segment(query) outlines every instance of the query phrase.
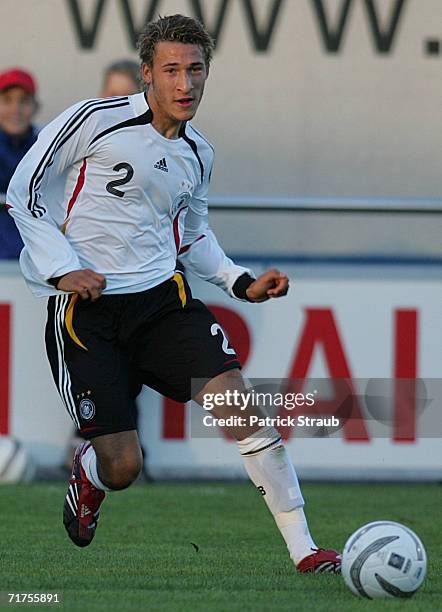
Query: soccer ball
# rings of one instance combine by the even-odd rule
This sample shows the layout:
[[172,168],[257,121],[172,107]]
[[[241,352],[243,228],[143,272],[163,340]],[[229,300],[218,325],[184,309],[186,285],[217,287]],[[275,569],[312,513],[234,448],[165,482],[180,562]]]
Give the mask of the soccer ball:
[[0,436],[0,483],[12,483],[32,479],[35,472],[35,468],[24,448],[18,441],[13,438],[5,436]]
[[344,547],[342,563],[342,574],[347,585],[355,595],[371,599],[384,598],[410,598],[421,585],[426,575],[427,559],[425,550],[422,543],[416,534],[410,529],[398,523],[386,520],[373,522],[363,526],[350,536]]

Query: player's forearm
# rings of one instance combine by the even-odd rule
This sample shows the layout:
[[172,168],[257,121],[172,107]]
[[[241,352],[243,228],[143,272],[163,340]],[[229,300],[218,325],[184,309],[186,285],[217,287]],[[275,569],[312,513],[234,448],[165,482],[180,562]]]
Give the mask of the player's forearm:
[[[224,290],[232,297],[243,300],[247,299],[245,291],[248,286],[253,280],[252,272],[248,269],[237,265],[227,256],[219,245],[213,233],[207,229],[204,235],[195,239],[193,243],[184,246],[179,257],[184,266],[197,276],[202,279],[212,283],[218,286]],[[235,287],[235,283],[246,273],[251,282],[239,282]]]

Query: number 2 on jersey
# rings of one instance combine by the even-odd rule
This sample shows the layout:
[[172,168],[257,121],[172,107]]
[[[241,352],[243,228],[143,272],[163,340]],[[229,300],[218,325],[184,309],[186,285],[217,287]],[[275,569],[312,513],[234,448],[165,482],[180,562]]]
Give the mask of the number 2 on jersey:
[[226,336],[224,331],[218,323],[214,323],[211,327],[211,333],[214,337],[215,336],[220,332],[223,339],[222,346],[222,350],[227,354],[231,355],[235,355],[235,351],[234,349],[229,347],[229,342]]
[[126,170],[126,176],[109,182],[106,186],[106,190],[111,194],[119,197],[123,197],[126,193],[116,188],[129,182],[132,178],[134,174],[134,170],[132,166],[128,163],[124,162],[120,162],[113,167],[114,172],[118,172],[121,170]]

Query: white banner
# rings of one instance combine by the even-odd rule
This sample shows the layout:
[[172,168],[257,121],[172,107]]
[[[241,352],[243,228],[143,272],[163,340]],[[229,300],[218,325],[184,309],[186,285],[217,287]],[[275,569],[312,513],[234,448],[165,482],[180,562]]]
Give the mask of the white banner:
[[[439,378],[442,359],[442,289],[439,282],[431,280],[342,280],[339,275],[296,281],[296,270],[288,268],[293,287],[286,298],[259,305],[253,305],[232,300],[214,287],[198,281],[192,283],[195,294],[211,306],[236,348],[244,364],[244,373],[250,378],[320,378],[333,376],[351,379]],[[45,355],[43,336],[46,305],[31,296],[19,275],[6,266],[0,269],[0,431],[21,439],[40,464],[53,465],[60,462],[72,427],[55,389]],[[344,434],[332,439],[313,439],[296,437],[291,430],[284,431],[289,448],[302,475],[312,477],[440,478],[442,471],[441,438],[422,435],[415,419],[406,431],[396,428],[387,437],[375,439],[369,418],[364,423],[365,438]],[[148,451],[149,468],[155,476],[186,476],[232,477],[244,474],[235,445],[221,436],[217,439],[192,438],[189,429],[189,408],[166,400],[146,389],[140,399],[142,440]]]
[[442,152],[438,136],[442,118],[441,40],[442,2],[435,0],[205,0],[1,0],[0,21],[3,25],[0,69],[18,65],[31,69],[38,77],[42,107],[39,119],[43,124],[78,99],[95,97],[100,89],[103,68],[111,61],[128,56],[136,58],[135,39],[146,18],[178,12],[201,17],[217,40],[217,48],[203,103],[195,122],[213,142],[217,151],[212,193],[231,195],[281,196],[286,195],[439,198]]

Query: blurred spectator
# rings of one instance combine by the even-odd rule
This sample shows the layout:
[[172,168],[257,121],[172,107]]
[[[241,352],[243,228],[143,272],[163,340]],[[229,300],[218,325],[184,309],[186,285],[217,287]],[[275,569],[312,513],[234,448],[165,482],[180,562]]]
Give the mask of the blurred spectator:
[[9,182],[19,162],[35,141],[37,137],[37,130],[31,123],[38,109],[38,103],[36,99],[36,82],[31,74],[19,68],[14,68],[0,73],[0,259],[13,259],[18,257],[23,245],[22,241],[12,218],[7,212],[5,206],[5,196]]
[[140,66],[137,62],[129,59],[124,59],[112,63],[104,69],[104,73],[102,87],[100,97],[124,96],[141,92]]

